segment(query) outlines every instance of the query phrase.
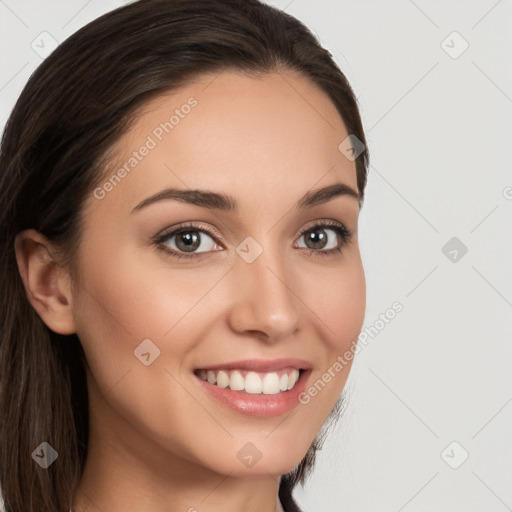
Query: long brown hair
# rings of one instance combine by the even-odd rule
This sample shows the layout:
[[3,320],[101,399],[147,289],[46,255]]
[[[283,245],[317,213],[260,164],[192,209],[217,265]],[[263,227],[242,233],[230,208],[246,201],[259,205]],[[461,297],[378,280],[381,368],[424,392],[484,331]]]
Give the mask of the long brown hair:
[[[333,101],[348,131],[366,144],[356,98],[347,80],[330,54],[299,20],[257,0],[141,0],[101,16],[68,38],[34,72],[21,94],[6,125],[0,151],[0,485],[7,512],[68,512],[84,468],[88,443],[88,402],[84,353],[77,335],[63,336],[49,330],[29,303],[16,263],[14,244],[16,233],[33,227],[56,244],[71,263],[80,239],[83,203],[104,171],[108,151],[125,131],[136,110],[158,95],[173,90],[206,73],[232,69],[253,73],[264,73],[286,68],[297,72],[319,87]],[[317,437],[301,463],[281,478],[279,496],[287,511],[299,510],[292,498],[292,490],[310,472],[321,437]],[[30,456],[44,440],[59,452],[57,461],[44,470]],[[356,161],[358,191],[362,201],[367,178],[368,154],[366,146]]]

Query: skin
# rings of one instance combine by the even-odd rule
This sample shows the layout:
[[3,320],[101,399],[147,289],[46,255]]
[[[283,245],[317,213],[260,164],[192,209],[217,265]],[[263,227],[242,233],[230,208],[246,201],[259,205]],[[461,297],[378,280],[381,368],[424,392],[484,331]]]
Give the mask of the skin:
[[[365,307],[365,281],[357,237],[359,202],[345,194],[299,213],[293,206],[306,192],[341,182],[357,191],[355,164],[337,149],[348,133],[330,98],[304,78],[283,70],[256,78],[233,72],[203,77],[181,89],[150,101],[115,147],[107,180],[146,140],[149,133],[192,96],[199,102],[118,185],[100,200],[91,193],[85,202],[84,225],[76,263],[78,278],[57,263],[54,248],[43,236],[31,229],[17,235],[16,250],[20,272],[34,308],[51,329],[62,334],[77,333],[88,359],[87,378],[90,400],[90,443],[85,471],[73,504],[73,510],[160,512],[179,511],[221,512],[282,510],[277,497],[279,478],[299,463],[338,399],[348,377],[350,363],[306,405],[298,405],[290,414],[272,418],[250,417],[231,410],[206,395],[192,370],[239,359],[297,357],[309,360],[314,368],[309,383],[315,382],[350,346],[361,330]],[[201,257],[195,260],[177,259],[154,244],[152,238],[163,230],[191,220],[218,233],[217,241],[201,231]],[[167,199],[130,213],[140,201],[168,187],[195,188],[229,194],[239,202],[239,212],[225,212]],[[341,252],[321,256],[308,249],[301,231],[323,220],[339,222],[355,234]],[[239,256],[235,248],[249,235],[263,248],[263,253],[250,265]],[[148,337],[160,349],[160,356],[146,367],[133,354],[138,345]],[[240,462],[236,453],[248,442],[252,442],[263,456],[251,469]],[[326,228],[330,248],[342,242],[336,232]]]

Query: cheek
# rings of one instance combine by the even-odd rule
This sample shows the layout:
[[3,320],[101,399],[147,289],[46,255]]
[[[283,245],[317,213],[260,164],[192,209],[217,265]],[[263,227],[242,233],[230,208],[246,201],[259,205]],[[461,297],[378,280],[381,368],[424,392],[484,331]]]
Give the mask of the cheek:
[[[189,362],[193,350],[198,341],[208,336],[209,320],[217,315],[219,302],[213,302],[207,294],[221,278],[227,269],[172,269],[166,266],[165,258],[156,258],[152,253],[135,249],[115,252],[115,246],[104,246],[103,253],[84,250],[85,257],[81,263],[82,284],[77,288],[74,309],[78,335],[82,343],[91,371],[103,391],[110,389],[121,377],[134,370],[161,368],[166,386],[169,376],[162,369],[169,369],[173,375],[180,377],[182,370]],[[139,358],[150,349],[150,366],[144,366]],[[150,384],[145,373],[141,381],[141,386]]]
[[111,255],[108,261],[102,262],[101,258],[91,257],[83,262],[82,273],[85,278],[78,292],[80,302],[76,308],[77,315],[81,316],[87,330],[95,329],[97,334],[119,332],[119,337],[124,339],[125,346],[147,338],[160,339],[173,329],[176,324],[189,312],[200,299],[208,282],[201,282],[195,274],[182,270],[172,270],[165,267],[164,261],[155,265],[156,258],[140,257],[135,250]]
[[[171,295],[160,279],[135,257],[115,252],[115,247],[104,245],[102,254],[97,251],[84,249],[84,257],[81,262],[82,283],[77,286],[74,301],[74,313],[78,335],[82,343],[90,367],[98,380],[104,380],[103,384],[108,388],[136,363],[140,364],[135,357],[134,351],[144,339],[158,340],[172,325],[179,313],[179,306],[171,299]],[[179,289],[173,293],[179,293]]]
[[[308,299],[313,306],[311,315],[318,317],[316,323],[322,342],[318,347],[318,369],[312,373],[306,393],[301,402],[310,418],[315,418],[316,423],[310,420],[306,425],[313,437],[318,428],[324,423],[339,397],[348,378],[358,338],[364,321],[366,302],[366,286],[363,266],[359,257],[355,258],[337,271],[328,270],[321,276],[317,276],[316,283],[323,284],[322,290],[318,289],[314,294],[310,293]],[[304,286],[311,285],[312,281],[308,278],[303,281]]]
[[303,287],[315,287],[316,292],[303,292],[310,302],[312,311],[320,320],[319,327],[322,331],[322,338],[328,346],[332,358],[332,351],[344,351],[352,342],[358,338],[364,320],[366,303],[366,286],[364,272],[360,258],[355,258],[338,270],[330,269],[325,270],[323,274],[315,278],[310,276],[304,279]]

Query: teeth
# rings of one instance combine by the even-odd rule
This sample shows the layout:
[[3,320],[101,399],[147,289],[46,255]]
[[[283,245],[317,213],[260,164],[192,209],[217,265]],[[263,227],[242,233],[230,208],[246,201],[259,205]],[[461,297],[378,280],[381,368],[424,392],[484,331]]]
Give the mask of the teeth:
[[217,375],[217,386],[224,388],[228,387],[230,380],[228,374],[223,371],[219,371]]
[[245,392],[252,394],[260,394],[262,391],[262,381],[260,377],[257,373],[253,372],[249,372],[245,378]]
[[209,371],[201,370],[197,373],[201,379],[206,381],[221,388],[227,388],[237,391],[244,391],[250,394],[266,394],[271,395],[290,390],[294,387],[299,378],[299,370],[290,368],[278,372],[261,373],[252,371],[236,370],[223,370],[217,371],[207,370]]
[[266,374],[263,380],[263,394],[275,394],[279,393],[280,389],[280,380],[276,372],[272,373]]
[[244,390],[245,386],[245,380],[243,376],[237,371],[233,371],[230,378],[229,382],[229,386],[231,390],[238,390],[236,391]]
[[283,374],[280,379],[280,391],[286,391],[288,388],[288,384],[289,378],[287,374]]
[[288,389],[289,390],[293,388],[299,377],[299,371],[296,369],[294,369],[289,376]]

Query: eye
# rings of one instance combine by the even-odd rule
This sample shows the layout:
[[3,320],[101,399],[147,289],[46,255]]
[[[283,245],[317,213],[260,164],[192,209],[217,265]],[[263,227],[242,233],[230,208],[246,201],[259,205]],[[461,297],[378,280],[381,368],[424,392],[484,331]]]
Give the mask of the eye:
[[216,235],[210,228],[202,227],[189,223],[157,236],[154,241],[156,245],[177,258],[192,258],[199,257],[202,253],[206,253],[215,250],[216,243],[214,239]]
[[324,222],[317,224],[302,231],[299,240],[304,237],[304,246],[298,246],[301,248],[310,249],[310,255],[313,253],[323,256],[341,252],[342,248],[347,245],[353,236],[353,232],[349,231],[344,225],[334,222]]

